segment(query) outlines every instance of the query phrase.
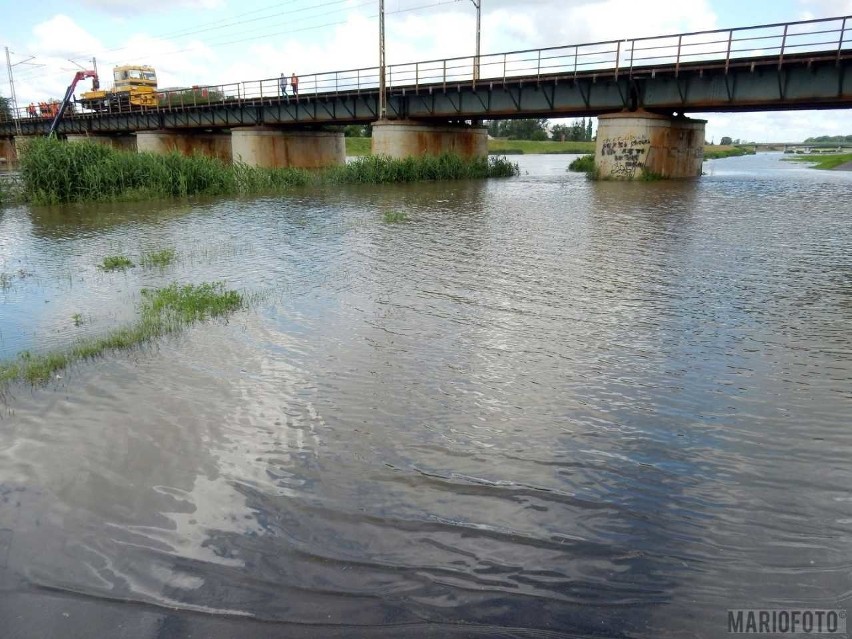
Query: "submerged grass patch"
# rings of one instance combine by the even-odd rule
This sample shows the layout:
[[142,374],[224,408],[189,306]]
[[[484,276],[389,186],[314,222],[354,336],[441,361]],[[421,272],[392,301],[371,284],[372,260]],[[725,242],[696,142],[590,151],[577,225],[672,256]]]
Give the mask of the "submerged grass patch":
[[96,357],[109,350],[131,348],[161,336],[178,331],[191,324],[205,319],[227,315],[245,306],[246,300],[239,292],[225,289],[222,283],[206,283],[198,285],[172,285],[164,288],[142,291],[139,320],[132,325],[114,330],[103,336],[79,341],[67,349],[41,354],[21,353],[16,360],[0,364],[0,385],[16,380],[24,380],[32,384],[43,383],[49,380],[59,371],[76,361]]
[[248,166],[242,163],[226,164],[217,159],[198,155],[187,157],[175,152],[167,155],[128,152],[90,143],[68,144],[55,139],[42,138],[32,140],[19,162],[24,198],[32,203],[41,204],[179,197],[279,193],[298,186],[347,183],[377,183],[517,176],[519,167],[503,158],[480,158],[468,160],[450,154],[398,160],[380,156],[361,157],[345,165],[315,172],[293,168],[272,169]]
[[105,271],[125,270],[125,269],[134,267],[134,263],[128,258],[122,255],[115,255],[113,256],[108,256],[104,258],[100,268]]
[[383,217],[383,221],[390,224],[397,223],[405,222],[409,219],[407,215],[404,211],[393,210],[384,212]]
[[167,248],[156,251],[150,251],[143,254],[140,261],[141,265],[149,268],[154,267],[159,268],[163,268],[172,264],[176,258],[176,251],[171,248]]

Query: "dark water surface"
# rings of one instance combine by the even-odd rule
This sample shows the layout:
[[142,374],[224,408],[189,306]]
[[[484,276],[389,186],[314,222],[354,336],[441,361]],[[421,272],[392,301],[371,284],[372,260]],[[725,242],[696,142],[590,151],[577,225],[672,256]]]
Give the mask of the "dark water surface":
[[[58,348],[132,320],[143,286],[222,280],[235,289],[265,294],[260,303],[225,322],[209,322],[140,349],[76,365],[43,388],[7,388],[0,415],[0,623],[13,637],[544,636],[716,637],[725,635],[727,608],[852,606],[852,173],[812,171],[768,154],[707,162],[707,175],[695,182],[595,183],[565,172],[566,156],[520,157],[523,176],[506,180],[336,189],[268,199],[0,211],[0,359]],[[104,274],[96,266],[105,255],[175,248],[175,265]],[[409,223],[385,224],[383,212],[407,211]]]

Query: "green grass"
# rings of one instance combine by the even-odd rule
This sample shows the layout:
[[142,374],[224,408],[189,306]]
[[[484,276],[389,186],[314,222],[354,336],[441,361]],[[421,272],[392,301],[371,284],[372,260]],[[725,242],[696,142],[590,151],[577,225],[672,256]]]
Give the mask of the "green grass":
[[492,139],[488,141],[488,154],[585,154],[594,153],[596,142],[570,142],[548,141],[514,140]]
[[140,262],[143,267],[152,268],[152,267],[163,268],[172,264],[176,258],[176,252],[173,248],[169,248],[156,251],[150,251],[142,254]]
[[125,256],[121,255],[115,255],[113,256],[108,256],[103,259],[103,263],[99,266],[105,271],[124,270],[135,266],[131,260]]
[[406,212],[395,210],[384,212],[383,217],[383,222],[391,224],[404,222],[409,220]]
[[755,150],[737,146],[708,145],[704,147],[704,160],[716,159],[748,155],[755,155]]
[[[570,142],[515,140],[492,139],[488,141],[488,152],[492,155],[539,154],[580,154],[593,153],[595,148],[595,142]],[[345,140],[347,156],[367,156],[372,154],[371,138],[346,137]]]
[[198,285],[172,285],[161,289],[143,290],[139,318],[134,324],[114,330],[103,336],[81,340],[66,349],[35,355],[26,351],[10,362],[0,362],[0,386],[16,380],[23,380],[32,384],[48,382],[59,371],[66,368],[74,362],[99,356],[110,350],[128,349],[170,333],[176,332],[193,323],[207,319],[226,315],[246,306],[246,299],[236,291],[226,290],[221,283],[207,283]]
[[345,137],[346,153],[347,156],[363,156],[372,154],[372,138],[358,137]]
[[378,183],[429,180],[463,179],[512,176],[518,173],[517,165],[500,158],[463,159],[451,154],[397,160],[384,157],[363,156],[345,165],[314,172],[293,168],[274,169],[251,167],[241,163],[225,164],[217,159],[201,156],[139,154],[93,144],[67,144],[54,139],[40,138],[31,141],[21,159],[20,166],[24,198],[35,204],[53,204],[77,202],[129,200],[182,197],[199,195],[270,194],[281,193],[298,186],[349,183]]
[[588,173],[594,171],[595,167],[595,157],[592,153],[591,155],[585,155],[575,159],[568,165],[568,170],[576,172],[583,172]]
[[812,154],[808,155],[796,155],[784,158],[785,161],[805,162],[813,165],[811,168],[826,170],[835,168],[848,162],[852,162],[852,154]]
[[329,168],[322,173],[323,181],[334,184],[366,183],[371,184],[436,180],[477,179],[496,177],[507,177],[519,174],[518,164],[509,162],[504,158],[478,158],[467,160],[451,154],[444,154],[439,156],[425,156],[417,158],[394,159],[383,156],[368,156],[360,157],[344,165]]

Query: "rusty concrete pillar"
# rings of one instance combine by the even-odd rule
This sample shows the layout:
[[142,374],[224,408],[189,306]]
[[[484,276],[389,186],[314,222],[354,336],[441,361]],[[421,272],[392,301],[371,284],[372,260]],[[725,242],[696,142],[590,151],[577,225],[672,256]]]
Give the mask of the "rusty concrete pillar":
[[706,121],[702,120],[666,116],[639,111],[619,113],[599,116],[595,158],[595,163],[598,175],[602,179],[616,179],[631,180],[651,176],[666,178],[687,178],[700,176],[702,172],[703,154]]
[[233,128],[231,135],[232,162],[241,162],[251,166],[274,168],[287,167],[310,168],[321,168],[345,164],[345,140],[342,132],[314,130],[288,130],[261,126]]
[[92,134],[67,134],[66,138],[69,143],[79,143],[86,142],[108,146],[117,150],[136,151],[136,137],[130,134],[122,135]]
[[8,168],[17,164],[17,151],[14,137],[0,137],[0,169]]
[[188,156],[195,154],[218,158],[224,162],[231,162],[231,140],[228,134],[186,130],[186,131],[157,130],[153,131],[139,131],[136,135],[136,150],[141,153],[146,152],[158,154],[167,154],[175,151]]
[[478,126],[456,125],[437,125],[405,120],[386,120],[375,122],[372,129],[372,151],[374,155],[383,155],[395,158],[416,157],[427,155],[439,155],[443,153],[453,153],[467,159],[487,156],[487,128]]

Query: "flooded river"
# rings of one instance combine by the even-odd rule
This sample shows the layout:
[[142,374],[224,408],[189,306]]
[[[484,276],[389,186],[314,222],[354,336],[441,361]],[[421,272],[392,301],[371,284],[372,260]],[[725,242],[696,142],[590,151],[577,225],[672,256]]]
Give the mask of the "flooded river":
[[[0,210],[0,360],[58,349],[133,321],[143,287],[216,281],[260,297],[249,309],[136,349],[73,365],[43,387],[10,386],[0,402],[0,624],[15,637],[715,637],[725,635],[728,608],[852,608],[852,173],[812,170],[765,154],[707,162],[700,181],[595,184],[565,170],[570,156],[519,156],[522,176],[504,180],[338,188],[274,198]],[[107,255],[124,254],[137,263],[143,252],[169,248],[177,254],[173,265],[106,273],[97,267]],[[407,222],[388,224],[384,213],[405,211]]]

